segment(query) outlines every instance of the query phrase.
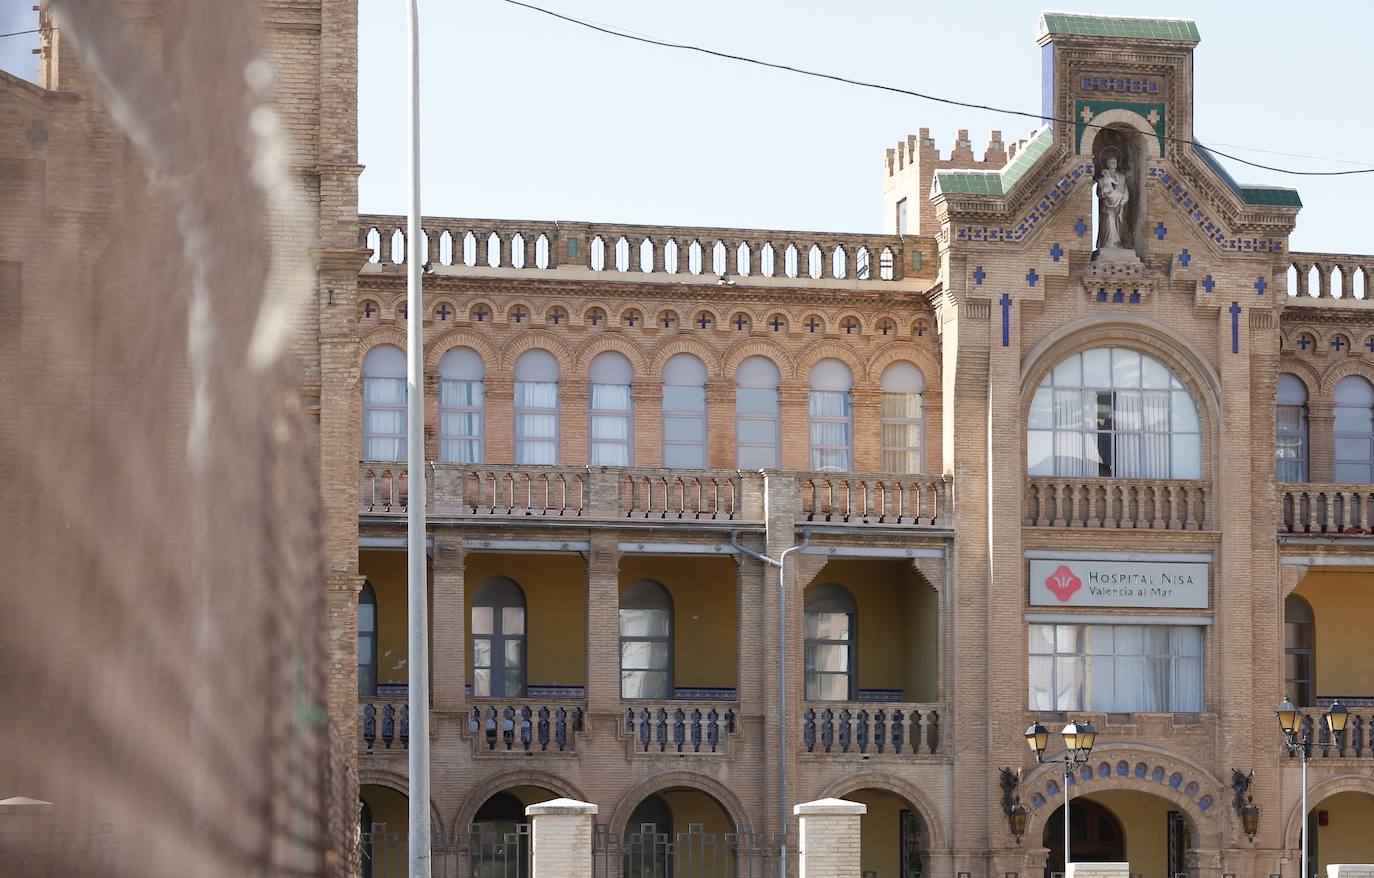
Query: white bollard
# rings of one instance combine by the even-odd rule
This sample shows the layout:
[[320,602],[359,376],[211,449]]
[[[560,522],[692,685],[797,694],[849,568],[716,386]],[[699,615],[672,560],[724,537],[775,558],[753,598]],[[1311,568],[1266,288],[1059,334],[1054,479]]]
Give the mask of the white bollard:
[[1329,864],[1327,868],[1328,878],[1374,878],[1374,864]]
[[1129,863],[1069,863],[1066,878],[1130,878],[1130,870]]
[[861,861],[861,842],[860,819],[867,811],[867,805],[833,798],[795,805],[792,813],[799,818],[800,827],[799,856],[799,878],[856,878],[860,875]]
[[527,806],[525,813],[531,820],[531,878],[584,878],[592,874],[593,830],[594,817],[598,812],[597,805],[565,798],[560,798]]

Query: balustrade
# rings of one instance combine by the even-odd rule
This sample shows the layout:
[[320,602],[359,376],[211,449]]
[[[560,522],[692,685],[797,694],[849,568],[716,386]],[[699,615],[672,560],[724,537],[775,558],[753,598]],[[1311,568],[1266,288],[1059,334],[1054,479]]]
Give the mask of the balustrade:
[[951,479],[933,476],[902,476],[871,474],[811,472],[797,474],[801,505],[801,520],[809,523],[834,522],[849,524],[870,524],[940,526],[952,526]]
[[1289,533],[1370,534],[1374,500],[1374,485],[1294,484],[1280,486],[1278,492],[1280,531]]
[[629,469],[621,474],[620,509],[627,518],[660,519],[734,520],[740,515],[741,477],[738,473],[720,472],[716,473],[663,470]]
[[[1374,707],[1352,707],[1345,731],[1335,741],[1323,717],[1326,707],[1302,708],[1298,740],[1309,734],[1315,743],[1312,751],[1313,759],[1332,758],[1359,758],[1374,759]],[[1294,756],[1285,746],[1284,753],[1290,757]]]
[[381,749],[408,750],[409,730],[408,700],[403,696],[398,698],[366,698],[360,701],[359,712],[361,727],[361,742],[367,753],[374,752],[380,742]]
[[818,703],[808,704],[803,711],[802,738],[806,754],[909,755],[934,755],[940,752],[940,728],[944,709],[942,705],[922,704]]
[[1302,252],[1289,251],[1289,259],[1287,292],[1290,302],[1307,303],[1319,300],[1325,303],[1374,303],[1374,293],[1368,289],[1374,267],[1374,256],[1366,255]]
[[550,705],[527,701],[475,704],[470,708],[467,729],[468,736],[476,739],[479,750],[485,751],[534,752],[569,752],[574,749],[577,735],[583,731],[584,708],[580,705]]
[[1038,477],[1026,479],[1023,522],[1026,526],[1125,529],[1189,530],[1208,530],[1214,527],[1210,483],[1201,481]]
[[626,707],[623,734],[630,741],[635,752],[650,753],[724,753],[726,738],[736,731],[736,712],[733,707],[717,705],[688,705],[670,703],[654,705],[648,704]]

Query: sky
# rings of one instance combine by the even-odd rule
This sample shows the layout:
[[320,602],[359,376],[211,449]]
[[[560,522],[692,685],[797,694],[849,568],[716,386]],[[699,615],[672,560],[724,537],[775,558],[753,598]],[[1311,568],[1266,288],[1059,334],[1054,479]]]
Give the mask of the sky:
[[[423,210],[428,215],[863,232],[882,231],[883,150],[925,126],[945,152],[963,127],[979,153],[993,128],[1012,141],[1030,132],[1032,120],[943,105],[611,38],[496,0],[421,0]],[[637,33],[977,102],[1039,112],[1040,60],[1035,34],[1042,3],[1008,0],[950,3],[927,0],[535,0],[561,12]],[[1196,51],[1195,135],[1204,143],[1264,164],[1316,171],[1374,166],[1374,114],[1368,113],[1368,34],[1374,31],[1374,4],[1307,3],[1297,15],[1293,3],[1270,0],[1154,0],[1149,14],[1194,19],[1203,38]],[[403,0],[359,0],[360,209],[364,212],[404,212],[405,40]],[[1292,248],[1349,253],[1374,252],[1366,205],[1374,200],[1374,174],[1324,178],[1296,177],[1223,161],[1238,181],[1296,186],[1304,202]],[[35,35],[0,39],[0,68],[33,77]],[[33,0],[0,0],[0,34],[34,26]],[[1099,14],[1138,14],[1139,3],[1095,0],[1068,9]],[[1342,159],[1352,164],[1270,153]]]

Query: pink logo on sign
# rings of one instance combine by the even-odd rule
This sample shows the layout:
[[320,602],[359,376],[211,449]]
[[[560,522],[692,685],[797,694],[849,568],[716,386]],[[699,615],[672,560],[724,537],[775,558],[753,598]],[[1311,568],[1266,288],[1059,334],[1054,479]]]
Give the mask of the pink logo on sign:
[[1082,580],[1069,568],[1062,564],[1045,580],[1045,585],[1056,597],[1062,603],[1068,601],[1072,595],[1082,587]]

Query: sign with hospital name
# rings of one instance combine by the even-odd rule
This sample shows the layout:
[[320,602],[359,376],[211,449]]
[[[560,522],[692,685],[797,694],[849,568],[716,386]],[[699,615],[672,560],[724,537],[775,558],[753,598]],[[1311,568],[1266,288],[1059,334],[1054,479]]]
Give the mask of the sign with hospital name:
[[1163,608],[1206,608],[1208,604],[1208,565],[1204,563],[1183,563],[1140,561],[1118,561],[1109,559],[1075,560],[1030,560],[1030,604],[1036,606]]

